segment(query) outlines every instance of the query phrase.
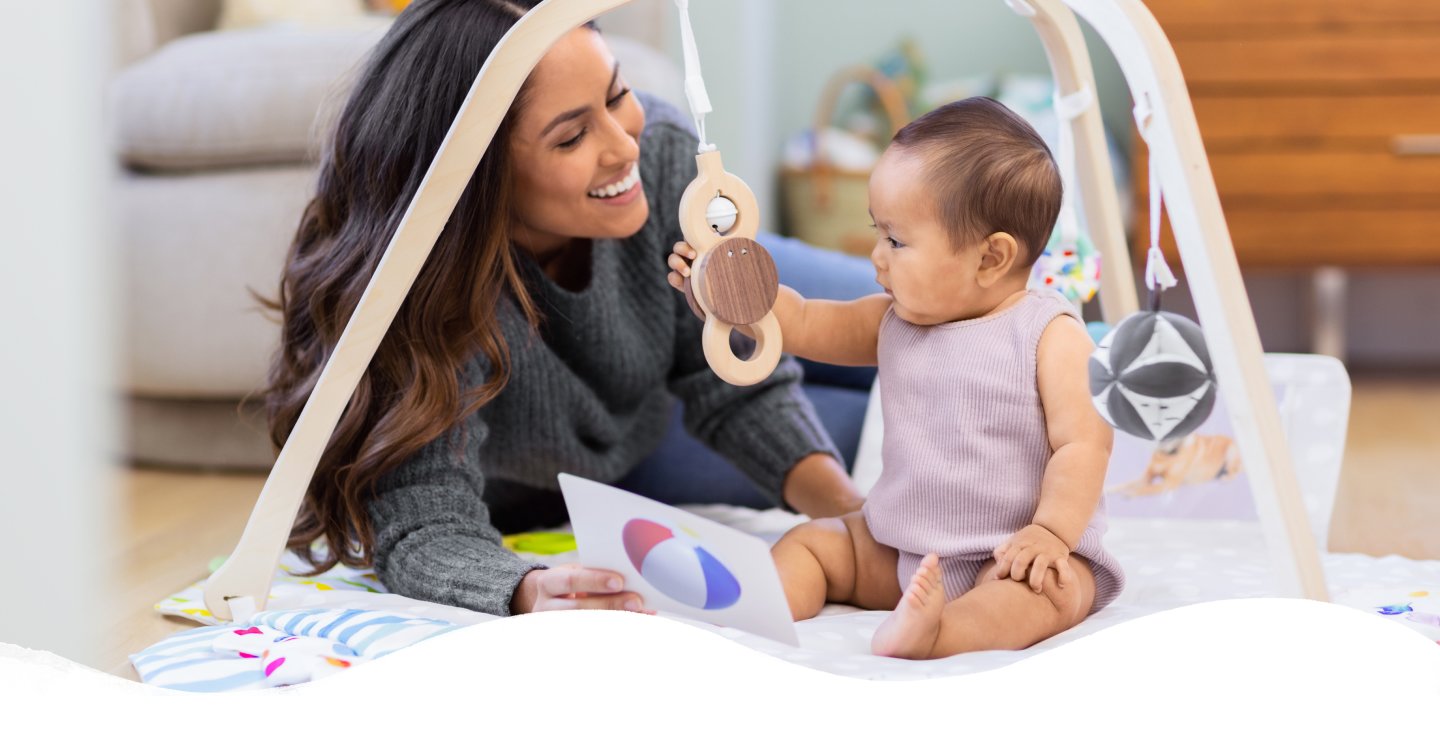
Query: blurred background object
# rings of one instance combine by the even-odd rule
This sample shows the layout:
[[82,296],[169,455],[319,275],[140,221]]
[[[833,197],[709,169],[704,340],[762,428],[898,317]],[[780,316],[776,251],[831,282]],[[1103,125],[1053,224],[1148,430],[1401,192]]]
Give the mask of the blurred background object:
[[52,653],[93,666],[105,648],[100,639],[115,629],[112,548],[118,538],[114,517],[118,503],[112,464],[115,428],[112,396],[115,346],[113,247],[109,187],[114,165],[106,146],[101,90],[109,52],[113,5],[107,0],[8,4],[0,28],[0,97],[6,101],[0,126],[0,216],[6,223],[0,238],[0,332],[4,332],[0,377],[7,384],[0,400],[0,459],[5,465],[0,531],[0,642]]
[[[1292,316],[1292,331],[1283,338],[1272,318],[1268,344],[1291,350],[1306,348],[1363,365],[1436,364],[1440,359],[1440,322],[1422,307],[1405,306],[1402,301],[1434,292],[1440,262],[1440,67],[1433,62],[1440,50],[1440,6],[1388,0],[1358,4],[1342,0],[1282,0],[1257,5],[1246,0],[1213,0],[1202,9],[1188,0],[1146,0],[1169,37],[1184,72],[1239,261],[1260,285],[1250,287],[1257,314]],[[1144,145],[1136,145],[1136,200],[1146,199]],[[1146,230],[1148,214],[1142,203],[1136,230]],[[1167,227],[1162,225],[1167,252],[1175,251]]]

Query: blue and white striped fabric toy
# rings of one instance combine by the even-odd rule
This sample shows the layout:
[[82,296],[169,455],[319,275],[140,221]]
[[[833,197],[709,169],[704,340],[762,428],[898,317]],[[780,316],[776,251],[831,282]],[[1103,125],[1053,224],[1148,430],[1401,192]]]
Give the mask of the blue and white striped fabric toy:
[[275,687],[308,682],[349,668],[462,626],[450,622],[373,610],[312,608],[260,612],[244,624],[202,627],[182,632],[129,657],[141,680],[147,684],[184,691],[214,692]]

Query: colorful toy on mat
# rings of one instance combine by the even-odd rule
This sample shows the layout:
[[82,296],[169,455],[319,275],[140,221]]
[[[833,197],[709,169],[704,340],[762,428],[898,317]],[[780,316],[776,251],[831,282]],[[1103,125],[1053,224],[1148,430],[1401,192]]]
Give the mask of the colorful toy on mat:
[[1034,289],[1047,288],[1055,290],[1077,305],[1089,302],[1099,290],[1101,256],[1085,235],[1076,235],[1068,242],[1058,229],[1052,236],[1045,250],[1032,269],[1030,288]]
[[222,632],[212,643],[212,649],[219,655],[247,659],[259,659],[254,668],[264,676],[264,685],[272,687],[293,685],[307,682],[340,672],[360,661],[354,649],[337,641],[307,636],[292,635],[267,627],[251,626]]
[[576,550],[576,542],[573,534],[562,532],[529,532],[503,536],[503,545],[511,551],[542,555],[549,555],[562,554]]

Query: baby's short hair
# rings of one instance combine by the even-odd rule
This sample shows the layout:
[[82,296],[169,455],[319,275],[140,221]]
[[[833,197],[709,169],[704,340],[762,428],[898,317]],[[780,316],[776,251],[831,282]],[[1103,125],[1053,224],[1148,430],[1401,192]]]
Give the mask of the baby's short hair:
[[912,121],[896,134],[891,144],[924,155],[926,176],[941,221],[957,248],[1000,231],[1011,234],[1021,244],[1021,262],[1027,270],[1042,254],[1058,216],[1062,198],[1062,184],[1056,164],[1045,142],[1025,120],[992,98],[974,97],[944,105]]

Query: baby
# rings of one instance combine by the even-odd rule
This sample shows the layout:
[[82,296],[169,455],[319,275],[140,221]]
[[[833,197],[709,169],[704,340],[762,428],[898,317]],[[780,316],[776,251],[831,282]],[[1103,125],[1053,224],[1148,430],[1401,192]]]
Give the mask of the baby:
[[[879,238],[870,256],[884,293],[847,302],[808,300],[784,286],[775,304],[786,351],[814,360],[844,365],[878,365],[884,419],[883,472],[861,512],[806,523],[785,534],[772,550],[794,619],[813,618],[828,601],[893,612],[873,636],[873,653],[905,658],[937,658],[970,651],[1025,648],[1077,624],[1112,601],[1123,588],[1123,573],[1100,543],[1105,527],[1101,496],[1113,433],[1091,404],[1086,365],[1093,346],[1073,306],[1056,292],[1027,291],[1027,279],[1057,220],[1062,194],[1060,176],[1044,142],[1025,121],[992,99],[972,98],[932,111],[900,130],[878,163],[869,182],[870,213]],[[682,241],[669,259],[671,285],[681,287],[696,253]]]

